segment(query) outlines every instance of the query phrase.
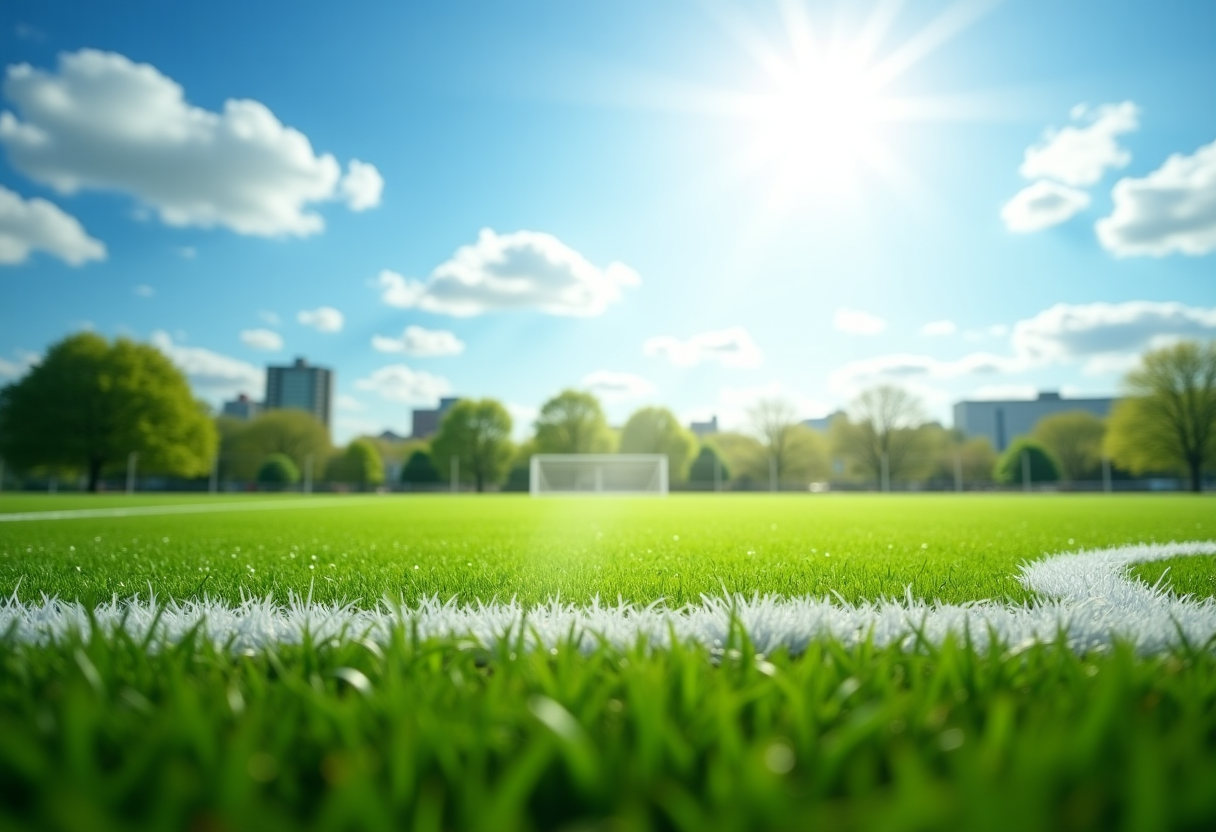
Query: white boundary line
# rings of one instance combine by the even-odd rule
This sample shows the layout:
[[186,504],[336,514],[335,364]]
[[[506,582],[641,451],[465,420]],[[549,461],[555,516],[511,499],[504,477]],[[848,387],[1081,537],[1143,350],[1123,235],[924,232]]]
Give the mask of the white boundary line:
[[309,497],[305,498],[272,499],[261,502],[225,501],[163,505],[6,513],[0,514],[0,522],[58,521],[63,520],[184,514],[195,514],[312,508],[343,506],[372,501],[378,497]]
[[[114,599],[93,609],[93,621],[106,633],[121,627],[138,640],[175,642],[197,627],[206,638],[237,651],[256,650],[279,643],[299,643],[307,632],[315,640],[366,638],[386,644],[396,627],[415,628],[421,637],[471,637],[485,645],[522,634],[528,647],[551,647],[568,641],[572,634],[584,651],[604,641],[626,649],[642,638],[655,647],[667,646],[673,638],[722,649],[728,645],[733,620],[738,620],[760,652],[783,647],[799,653],[814,639],[830,636],[850,645],[871,637],[876,645],[902,644],[911,648],[922,638],[937,645],[950,635],[969,637],[983,649],[993,636],[1012,649],[1059,640],[1078,652],[1103,649],[1116,640],[1128,641],[1142,653],[1156,653],[1181,644],[1209,645],[1216,636],[1216,599],[1180,598],[1127,577],[1131,564],[1179,556],[1216,554],[1216,541],[1160,544],[1142,544],[1058,554],[1021,566],[1020,582],[1046,599],[1020,606],[987,601],[960,604],[929,603],[911,598],[856,604],[805,597],[704,597],[702,603],[675,609],[658,604],[641,607],[625,603],[577,606],[556,601],[528,609],[514,602],[462,606],[430,598],[411,608],[386,602],[371,610],[338,604],[317,604],[293,595],[285,605],[249,598],[235,605],[216,600],[159,602],[155,599]],[[89,613],[78,603],[49,598],[28,605],[14,597],[0,603],[0,631],[24,643],[44,644],[90,628]]]

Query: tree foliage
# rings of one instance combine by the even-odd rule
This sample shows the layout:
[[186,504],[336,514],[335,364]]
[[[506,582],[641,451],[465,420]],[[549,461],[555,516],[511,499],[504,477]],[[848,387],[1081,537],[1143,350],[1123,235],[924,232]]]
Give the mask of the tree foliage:
[[793,405],[782,399],[761,399],[748,412],[748,417],[750,432],[759,442],[767,457],[766,464],[775,462],[777,475],[779,482],[787,474],[792,460],[793,433],[799,422]]
[[487,484],[501,483],[515,452],[511,440],[512,420],[505,407],[498,401],[491,399],[474,400],[462,398],[445,414],[438,433],[432,442],[432,456],[442,462],[453,457],[459,460],[460,477],[472,479],[478,492],[484,491]]
[[311,456],[313,472],[325,471],[326,463],[333,452],[327,428],[308,412],[292,409],[278,409],[268,411],[226,435],[221,455],[224,477],[242,480],[254,478],[261,461],[271,454],[280,453],[290,458],[300,471],[305,469]]
[[440,475],[428,453],[421,448],[413,452],[402,469],[400,478],[402,483],[418,485],[435,484],[441,481]]
[[538,453],[607,453],[613,451],[614,439],[598,399],[590,393],[573,390],[566,390],[544,403],[537,420],[535,441]]
[[1188,475],[1191,491],[1201,491],[1203,470],[1216,467],[1216,340],[1205,343],[1187,341],[1145,353],[1140,367],[1129,372],[1123,381],[1128,397],[1116,404],[1111,414],[1105,446],[1107,454],[1116,464],[1137,474],[1153,471],[1179,471]]
[[291,458],[282,453],[273,453],[266,457],[258,469],[256,478],[258,483],[273,486],[286,486],[293,485],[300,481],[300,471]]
[[104,469],[125,463],[131,451],[138,453],[141,470],[185,476],[200,476],[210,471],[216,448],[216,431],[204,405],[194,399],[186,379],[164,354],[152,346],[120,338],[112,343],[94,333],[79,333],[50,346],[45,359],[20,380],[0,391],[0,456],[16,467],[65,466],[86,471],[89,490],[96,490]]
[[1103,442],[1106,430],[1103,420],[1095,415],[1084,410],[1073,410],[1049,415],[1040,420],[1034,427],[1033,435],[1052,455],[1059,464],[1061,478],[1069,482],[1079,480],[1093,474],[1101,463]]
[[681,424],[669,409],[658,407],[644,407],[634,412],[626,423],[621,434],[619,452],[626,453],[664,454],[668,457],[669,476],[673,482],[682,482],[688,478],[689,468],[697,448],[697,438]]
[[731,477],[730,469],[710,443],[704,443],[689,469],[688,481],[696,483],[714,483],[718,476],[722,484],[729,481]]
[[354,484],[364,488],[378,486],[384,482],[384,465],[378,449],[374,443],[365,438],[359,438],[349,443],[342,453],[332,458],[326,468],[326,478],[331,481]]
[[850,459],[863,475],[875,482],[881,482],[884,457],[890,482],[913,480],[928,472],[933,466],[931,434],[921,429],[926,419],[922,404],[914,395],[899,387],[883,385],[860,394],[850,405],[847,419],[835,419],[832,424],[832,443],[839,452]]
[[1009,485],[1023,483],[1025,474],[1023,466],[1028,463],[1030,483],[1057,482],[1060,478],[1060,469],[1059,464],[1048,449],[1034,439],[1027,437],[1019,437],[1013,441],[998,459],[992,475],[997,483]]

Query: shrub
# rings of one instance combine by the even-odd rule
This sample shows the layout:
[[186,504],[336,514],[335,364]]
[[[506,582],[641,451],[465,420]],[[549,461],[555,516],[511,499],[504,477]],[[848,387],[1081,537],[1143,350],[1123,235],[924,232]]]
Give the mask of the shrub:
[[299,469],[290,457],[281,453],[276,453],[268,456],[261,465],[257,473],[257,482],[261,484],[277,486],[293,485],[299,481],[300,477]]
[[1023,482],[1023,452],[1028,457],[1031,482],[1057,482],[1060,478],[1060,466],[1052,454],[1041,444],[1031,438],[1020,438],[1015,440],[1002,454],[997,461],[994,471],[994,479],[1000,484],[1017,484]]

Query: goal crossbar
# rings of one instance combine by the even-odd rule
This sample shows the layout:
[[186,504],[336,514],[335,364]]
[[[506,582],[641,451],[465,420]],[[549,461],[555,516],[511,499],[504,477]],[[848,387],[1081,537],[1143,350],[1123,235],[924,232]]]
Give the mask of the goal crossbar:
[[666,495],[668,491],[668,457],[663,454],[535,454],[530,459],[530,492],[532,496],[575,494],[593,495],[630,494]]

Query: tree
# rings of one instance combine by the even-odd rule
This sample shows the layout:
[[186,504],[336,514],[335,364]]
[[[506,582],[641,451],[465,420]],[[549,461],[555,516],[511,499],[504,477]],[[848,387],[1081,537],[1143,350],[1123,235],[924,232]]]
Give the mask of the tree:
[[718,453],[710,443],[704,443],[689,470],[689,482],[714,484],[718,477],[723,484],[730,480],[730,470],[720,457]]
[[104,469],[124,463],[132,452],[138,453],[141,469],[184,476],[201,476],[210,470],[217,446],[216,431],[204,405],[194,399],[184,375],[157,348],[119,337],[113,344],[92,332],[70,336],[51,346],[45,358],[23,378],[0,391],[0,456],[19,469],[49,464],[82,468],[87,474],[89,491],[96,491]]
[[300,478],[299,470],[291,458],[281,453],[275,453],[268,456],[260,466],[257,472],[257,482],[266,485],[283,487],[297,483]]
[[1008,485],[1024,482],[1025,471],[1023,466],[1028,464],[1031,483],[1054,482],[1059,480],[1060,476],[1059,464],[1048,450],[1038,442],[1028,437],[1019,437],[1012,442],[999,458],[994,469],[993,475],[996,482]]
[[697,447],[696,437],[678,421],[671,411],[660,407],[644,407],[632,414],[622,430],[619,451],[625,453],[665,454],[668,458],[669,475],[672,481],[679,482],[687,479],[689,466]]
[[833,444],[866,474],[881,483],[885,465],[887,481],[911,480],[923,473],[932,465],[928,433],[919,430],[926,420],[921,402],[913,395],[900,387],[884,385],[861,393],[850,405],[848,419],[835,419],[831,425]]
[[440,482],[441,478],[428,453],[418,448],[412,453],[403,468],[401,474],[401,482],[414,485],[433,484]]
[[795,428],[800,426],[795,409],[789,402],[781,399],[762,399],[748,411],[749,425],[752,434],[760,443],[770,464],[775,464],[778,481],[781,481],[793,462],[794,438]]
[[614,442],[599,401],[590,393],[572,390],[565,390],[545,403],[542,407],[536,423],[536,444],[539,453],[607,453],[612,451]]
[[264,413],[233,435],[225,448],[224,461],[232,476],[238,479],[247,479],[254,475],[261,460],[274,453],[281,453],[292,459],[298,469],[305,470],[311,457],[313,471],[320,472],[333,452],[327,428],[308,412],[294,409],[276,409]]
[[1034,427],[1033,436],[1049,451],[1059,464],[1062,479],[1069,482],[1081,479],[1092,472],[1101,462],[1102,446],[1106,429],[1102,419],[1086,411],[1076,410],[1052,414],[1041,419]]
[[441,462],[454,457],[459,461],[461,475],[471,475],[478,492],[484,491],[487,484],[502,482],[515,451],[510,439],[512,424],[510,415],[501,403],[492,399],[473,400],[462,399],[451,407],[445,415],[432,445],[432,455]]
[[1111,414],[1105,452],[1116,464],[1137,474],[1155,470],[1176,470],[1187,474],[1191,491],[1201,492],[1203,470],[1216,466],[1216,341],[1206,342],[1185,341],[1144,354],[1140,367],[1129,372],[1123,381],[1128,397],[1115,405]]
[[331,460],[325,472],[328,480],[356,484],[365,489],[369,487],[380,485],[384,482],[384,466],[379,451],[373,443],[366,439],[354,439],[342,453]]
[[761,483],[767,484],[769,477],[769,465],[767,452],[763,445],[752,436],[731,432],[720,432],[714,435],[713,444],[732,475],[731,479],[745,485]]

